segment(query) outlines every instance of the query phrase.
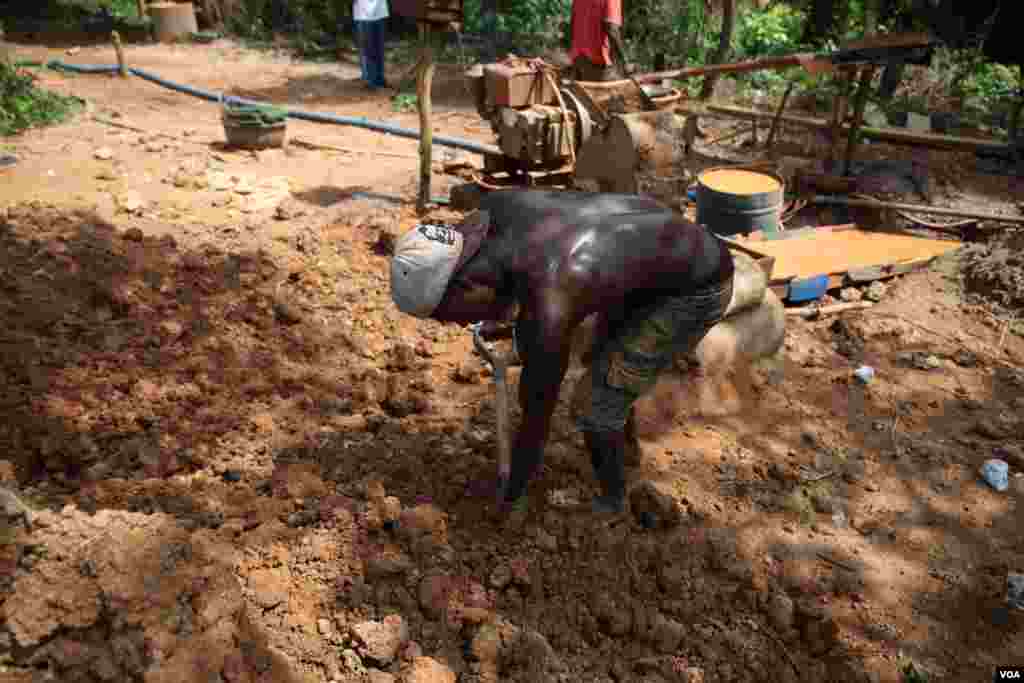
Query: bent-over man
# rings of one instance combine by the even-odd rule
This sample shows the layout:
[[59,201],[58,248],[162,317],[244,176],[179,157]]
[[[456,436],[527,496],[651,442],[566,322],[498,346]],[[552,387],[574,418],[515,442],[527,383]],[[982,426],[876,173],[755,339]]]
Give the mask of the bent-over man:
[[455,226],[419,225],[398,238],[391,264],[391,291],[396,306],[405,314],[447,322],[505,321],[518,306],[514,337],[523,365],[518,394],[524,418],[514,441],[509,479],[499,483],[499,501],[509,506],[524,497],[530,478],[539,468],[562,381],[568,368],[574,332],[587,316],[599,314],[598,330],[590,362],[591,393],[579,420],[602,493],[592,502],[595,512],[619,513],[625,506],[625,451],[634,402],[649,390],[677,353],[689,353],[724,315],[732,293],[734,263],[726,244],[707,229],[690,222],[653,200],[631,195],[507,189],[485,196],[480,209]]

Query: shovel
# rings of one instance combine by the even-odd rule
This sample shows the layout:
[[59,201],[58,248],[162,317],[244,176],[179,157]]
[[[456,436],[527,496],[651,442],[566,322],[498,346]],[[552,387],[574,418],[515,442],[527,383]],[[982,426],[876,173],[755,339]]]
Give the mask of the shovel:
[[510,443],[508,394],[506,378],[508,362],[500,357],[485,342],[481,334],[482,323],[478,323],[472,326],[474,345],[478,352],[491,367],[494,375],[496,394],[496,415],[497,421],[496,432],[499,454],[498,481],[498,489],[499,495],[509,478],[510,472],[510,455],[511,447]]

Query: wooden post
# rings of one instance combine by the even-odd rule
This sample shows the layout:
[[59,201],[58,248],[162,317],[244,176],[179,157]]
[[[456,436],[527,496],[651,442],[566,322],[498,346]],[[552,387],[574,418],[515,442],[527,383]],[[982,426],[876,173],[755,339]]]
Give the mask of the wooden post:
[[146,0],[137,0],[137,9],[138,15],[140,19],[145,18],[147,15]]
[[770,130],[765,145],[765,149],[770,149],[773,145],[780,123],[781,118],[791,93],[795,85],[795,81],[790,81],[784,93],[775,116],[772,122]]
[[119,74],[122,77],[127,77],[128,73],[126,65],[120,36],[117,31],[112,31],[111,35],[118,62]]
[[826,167],[827,171],[832,172],[838,157],[837,149],[839,144],[843,126],[847,113],[850,82],[851,78],[848,70],[841,70],[840,75],[840,93],[833,106],[831,126],[829,131],[830,145]]
[[849,176],[853,159],[858,143],[859,132],[862,126],[870,87],[875,71],[875,66],[866,66],[861,72],[857,91],[855,97],[855,103],[854,118],[848,134],[846,156],[844,166],[843,175]]
[[421,49],[420,61],[417,73],[417,98],[420,122],[420,182],[417,206],[417,211],[423,213],[426,209],[431,197],[432,151],[431,93],[434,68],[434,58],[429,25],[421,22],[419,26]]

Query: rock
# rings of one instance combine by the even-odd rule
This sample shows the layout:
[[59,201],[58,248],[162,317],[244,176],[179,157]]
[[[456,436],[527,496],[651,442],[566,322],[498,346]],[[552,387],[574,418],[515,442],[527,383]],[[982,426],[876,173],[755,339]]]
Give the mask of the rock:
[[821,514],[831,514],[835,507],[834,499],[829,495],[823,492],[815,491],[810,498],[815,511]]
[[976,367],[978,364],[978,359],[977,355],[970,351],[965,349],[961,349],[954,354],[953,360],[958,366],[967,368]]
[[395,555],[388,555],[378,554],[364,561],[366,577],[372,579],[378,579],[395,576],[403,575],[412,570],[414,566],[411,560],[403,554]]
[[394,345],[391,350],[391,369],[399,371],[405,371],[413,368],[416,363],[416,352],[412,345],[404,342],[399,342]]
[[402,673],[402,683],[456,683],[456,674],[447,666],[429,657],[421,656],[412,660],[408,669]]
[[688,667],[682,672],[682,676],[678,679],[682,683],[704,683],[705,679],[703,669],[696,667]]
[[423,652],[421,646],[415,641],[409,641],[403,649],[401,653],[401,657],[403,661],[411,661],[418,657],[423,656]]
[[101,160],[109,160],[113,158],[114,154],[110,148],[106,147],[102,147],[94,150],[94,158]]
[[482,379],[482,373],[483,369],[480,361],[473,359],[465,361],[458,366],[453,375],[453,379],[458,382],[466,384],[479,384]]
[[649,638],[656,649],[663,654],[674,653],[679,647],[686,634],[686,627],[680,623],[659,613],[655,618],[649,633]]
[[501,590],[508,586],[512,580],[512,570],[509,565],[502,563],[497,566],[492,572],[489,578],[489,584],[496,589]]
[[841,290],[840,295],[840,299],[844,302],[853,302],[860,301],[863,296],[862,292],[858,289],[854,287],[846,287]]
[[437,545],[447,545],[447,525],[448,515],[432,504],[422,504],[401,513],[401,526],[403,533],[411,537],[428,537]]
[[887,623],[872,623],[865,626],[865,631],[868,637],[874,640],[885,642],[896,640],[898,636],[898,631],[894,625]]
[[541,529],[537,533],[537,542],[539,547],[546,552],[556,552],[558,549],[558,541],[556,537]]
[[1010,437],[1010,430],[1007,426],[992,418],[981,418],[972,428],[972,432],[984,438],[995,440],[1002,440]]
[[390,615],[382,621],[368,621],[353,625],[350,632],[360,645],[359,650],[364,659],[368,659],[377,664],[386,666],[395,660],[399,652],[409,639],[409,631],[404,619],[398,615]]
[[271,609],[288,601],[290,576],[287,570],[273,569],[265,569],[252,572],[249,577],[248,585],[256,602],[264,609]]
[[392,525],[399,521],[402,513],[402,507],[400,501],[396,497],[390,496],[386,496],[379,500],[371,500],[368,506],[366,519],[367,527],[371,530],[379,530]]
[[134,191],[129,191],[119,195],[116,199],[116,203],[120,210],[129,213],[134,214],[140,212],[144,205],[144,201],[139,193]]
[[447,576],[440,574],[432,574],[423,578],[419,586],[419,603],[422,610],[430,617],[438,617],[447,606],[450,590],[450,580]]
[[137,242],[142,242],[144,239],[144,234],[141,229],[137,228],[130,228],[124,232],[123,237],[126,241]]
[[765,609],[772,623],[776,630],[782,633],[788,632],[794,625],[794,605],[792,600],[786,595],[782,593],[773,593],[769,599]]
[[0,460],[0,483],[8,483],[16,481],[15,469],[12,463],[6,460]]
[[878,302],[887,295],[887,287],[883,282],[875,280],[864,293],[864,297],[870,301],[874,302]]
[[666,485],[649,481],[644,481],[630,491],[629,496],[631,511],[638,520],[644,519],[652,528],[667,529],[678,525],[683,521],[684,515],[683,510],[671,493],[671,489]]
[[318,631],[321,635],[325,636],[329,635],[332,631],[332,625],[330,620],[325,618],[321,618],[317,620],[317,625]]
[[283,324],[288,325],[293,325],[299,323],[302,319],[302,314],[296,307],[286,302],[280,301],[275,301],[272,306],[276,319]]
[[370,669],[367,673],[367,683],[393,683],[397,680],[393,674],[375,669]]

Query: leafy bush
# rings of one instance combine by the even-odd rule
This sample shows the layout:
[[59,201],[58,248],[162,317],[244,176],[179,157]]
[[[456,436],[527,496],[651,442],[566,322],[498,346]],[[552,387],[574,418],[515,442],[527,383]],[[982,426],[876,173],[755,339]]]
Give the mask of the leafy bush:
[[986,63],[980,63],[967,77],[962,86],[964,96],[968,99],[974,99],[984,106],[989,107],[1002,105],[1022,87],[1022,76],[1020,68],[1012,68],[1002,64]]
[[58,123],[79,107],[80,100],[35,87],[35,76],[22,69],[17,68],[9,61],[0,59],[0,135],[9,136],[31,127]]
[[764,11],[753,10],[741,12],[736,29],[735,44],[737,52],[741,55],[747,57],[788,54],[798,50],[798,43],[805,19],[804,13],[787,5],[776,4]]

